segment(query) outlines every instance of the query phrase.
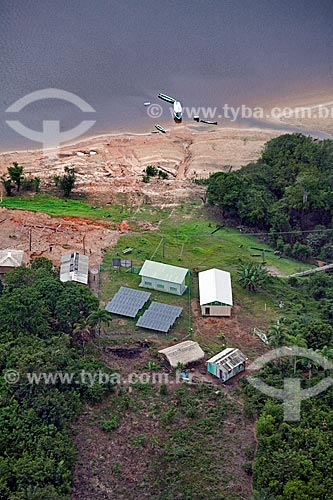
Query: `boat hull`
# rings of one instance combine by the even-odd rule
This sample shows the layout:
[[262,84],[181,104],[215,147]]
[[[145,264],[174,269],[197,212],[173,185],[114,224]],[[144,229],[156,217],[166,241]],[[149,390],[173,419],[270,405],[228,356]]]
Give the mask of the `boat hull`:
[[180,102],[179,101],[175,101],[173,106],[173,110],[174,120],[178,123],[180,123],[182,120],[182,107]]

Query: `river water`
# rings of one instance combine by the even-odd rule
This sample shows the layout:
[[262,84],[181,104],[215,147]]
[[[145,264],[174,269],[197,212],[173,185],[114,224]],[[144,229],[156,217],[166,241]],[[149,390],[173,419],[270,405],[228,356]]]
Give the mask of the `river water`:
[[[56,99],[43,99],[29,104],[18,113],[7,113],[7,108],[20,98],[36,90],[54,88],[71,92],[83,99],[96,111],[93,118],[96,122],[88,135],[93,135],[106,131],[149,131],[157,119],[149,118],[144,101],[157,102],[156,93],[163,92],[180,99],[188,107],[252,104],[257,105],[278,95],[301,94],[309,89],[328,89],[333,83],[333,2],[329,0],[310,1],[306,0],[229,0],[82,0],[1,0],[0,7],[0,149],[35,147],[39,144],[23,137],[9,127],[5,120],[18,120],[30,129],[41,130],[43,120],[59,120],[62,131],[70,129],[85,119],[92,119],[92,113],[84,113],[71,103]],[[161,124],[170,118],[164,105],[164,115],[160,118]]]

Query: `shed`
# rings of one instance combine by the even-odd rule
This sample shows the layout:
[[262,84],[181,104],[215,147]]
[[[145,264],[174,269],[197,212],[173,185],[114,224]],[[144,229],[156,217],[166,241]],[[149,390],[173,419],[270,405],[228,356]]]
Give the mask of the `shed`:
[[198,343],[193,341],[185,341],[169,347],[158,351],[160,355],[161,354],[165,356],[172,368],[177,368],[179,363],[185,366],[191,363],[198,362],[204,358],[204,352]]
[[24,254],[23,250],[9,249],[4,250],[0,250],[0,278],[5,276],[6,273],[22,265],[23,256]]
[[73,281],[78,282],[84,284],[88,284],[88,268],[89,260],[88,256],[75,252],[61,256],[60,275],[60,279],[62,282]]
[[153,261],[146,260],[143,265],[139,274],[141,277],[141,282],[139,286],[166,292],[178,295],[182,295],[187,288],[185,281],[188,269]]
[[231,280],[231,277],[229,272],[214,268],[205,271],[199,272],[199,291],[201,311],[203,316],[230,316],[233,303]]
[[240,372],[245,370],[245,363],[247,358],[239,349],[233,348],[227,348],[222,351],[211,358],[207,361],[207,368],[208,372],[220,379],[224,382],[228,380]]

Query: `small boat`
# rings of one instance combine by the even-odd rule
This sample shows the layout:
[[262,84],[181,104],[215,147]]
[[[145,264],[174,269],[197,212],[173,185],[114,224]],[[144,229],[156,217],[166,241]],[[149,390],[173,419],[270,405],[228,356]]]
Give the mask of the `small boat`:
[[144,102],[144,106],[148,106],[152,103],[149,102]]
[[155,128],[159,131],[163,133],[166,133],[166,131],[161,125],[157,124],[155,124]]
[[158,97],[161,99],[167,102],[169,102],[173,104],[173,103],[177,100],[173,98],[164,94],[160,93],[159,92]]
[[179,101],[175,101],[173,104],[173,112],[175,121],[180,122],[182,121],[182,107],[180,102]]
[[201,118],[200,122],[203,123],[213,125],[217,125],[218,123],[217,121],[213,121],[203,120]]

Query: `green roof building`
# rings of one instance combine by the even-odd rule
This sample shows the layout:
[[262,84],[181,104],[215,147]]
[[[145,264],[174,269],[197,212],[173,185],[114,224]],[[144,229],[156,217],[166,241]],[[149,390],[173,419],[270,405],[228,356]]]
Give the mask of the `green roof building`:
[[140,286],[143,287],[178,295],[182,295],[188,287],[185,284],[186,275],[188,274],[188,269],[153,261],[146,260],[140,272],[141,280]]

